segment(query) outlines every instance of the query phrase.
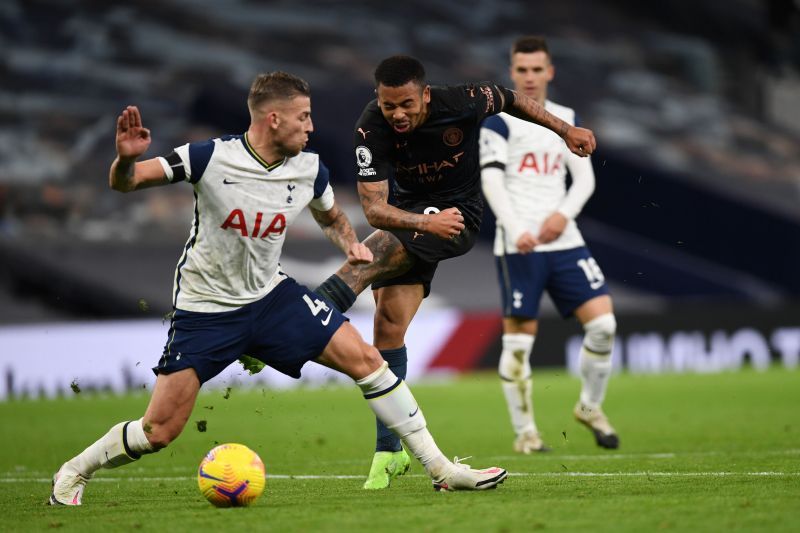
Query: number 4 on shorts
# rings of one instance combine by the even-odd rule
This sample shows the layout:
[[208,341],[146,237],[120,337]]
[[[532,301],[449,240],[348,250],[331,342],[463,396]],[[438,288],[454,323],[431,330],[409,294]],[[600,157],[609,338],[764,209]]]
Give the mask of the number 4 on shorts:
[[321,300],[317,299],[313,300],[307,294],[303,294],[303,299],[306,303],[314,316],[316,316],[322,311],[329,311],[329,308],[325,302]]

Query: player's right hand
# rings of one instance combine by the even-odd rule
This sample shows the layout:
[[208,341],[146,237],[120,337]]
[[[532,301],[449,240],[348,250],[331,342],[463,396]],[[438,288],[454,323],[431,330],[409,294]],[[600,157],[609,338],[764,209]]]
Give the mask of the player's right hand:
[[518,238],[515,244],[518,250],[521,254],[525,254],[533,252],[535,247],[540,243],[532,233],[528,231],[524,231]]
[[442,210],[437,213],[427,215],[428,222],[423,232],[432,234],[442,239],[450,239],[459,235],[465,228],[463,216],[457,208],[453,207]]
[[347,260],[348,264],[352,265],[367,264],[373,262],[373,253],[365,244],[357,242],[351,244],[348,249],[347,256]]
[[151,142],[150,130],[142,126],[141,114],[136,106],[128,106],[117,119],[116,138],[116,146],[119,157],[133,159],[137,158],[146,152]]
[[567,130],[564,140],[571,152],[582,157],[586,157],[592,154],[596,148],[596,141],[593,132],[589,129],[573,126]]

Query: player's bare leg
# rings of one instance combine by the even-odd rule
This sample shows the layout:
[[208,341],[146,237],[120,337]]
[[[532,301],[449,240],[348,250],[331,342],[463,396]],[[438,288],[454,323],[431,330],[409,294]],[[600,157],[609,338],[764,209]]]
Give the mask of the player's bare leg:
[[513,448],[516,452],[527,454],[546,451],[550,449],[542,440],[535,422],[532,392],[533,384],[530,363],[530,357],[538,328],[538,320],[516,317],[504,317],[503,322],[502,350],[498,368],[498,372],[515,434]]
[[615,430],[610,424],[601,406],[604,399],[612,368],[611,358],[616,325],[611,297],[607,295],[602,295],[585,302],[575,312],[576,317],[584,327],[585,334],[580,353],[580,370],[582,382],[580,398],[574,409],[574,415],[578,421],[590,429],[595,437],[597,445],[609,449],[619,448],[619,439]]
[[340,370],[355,380],[377,417],[400,437],[405,445],[422,464],[438,490],[479,490],[493,488],[505,480],[507,473],[504,469],[495,467],[484,470],[471,469],[466,465],[451,462],[442,454],[428,430],[425,418],[405,382],[394,375],[375,347],[366,344],[351,324],[345,322],[334,335],[323,353],[317,360],[321,364]]
[[374,340],[376,348],[380,350],[397,348],[404,344],[404,338],[410,324],[424,299],[424,289],[421,283],[412,285],[395,285],[383,287],[373,291],[373,295],[376,305],[376,311],[374,319]]
[[137,420],[121,422],[112,427],[107,433],[79,454],[65,463],[54,476],[52,493],[49,500],[50,505],[81,505],[84,488],[95,472],[101,468],[115,468],[138,460],[142,455],[155,452],[166,446],[180,434],[192,411],[200,385],[194,369],[186,369],[170,374],[159,374],[145,416]]

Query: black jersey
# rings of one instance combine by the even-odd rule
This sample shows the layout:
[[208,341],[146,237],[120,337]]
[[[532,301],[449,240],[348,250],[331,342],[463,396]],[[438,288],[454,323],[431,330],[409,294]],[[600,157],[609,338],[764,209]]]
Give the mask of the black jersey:
[[502,87],[488,82],[463,85],[432,87],[428,119],[409,134],[397,134],[384,117],[375,99],[367,105],[357,123],[354,139],[359,181],[381,181],[393,178],[394,203],[401,208],[432,200],[439,205],[458,207],[465,219],[465,223],[474,228],[479,228],[483,207],[480,191],[479,141],[480,126],[483,118],[502,112],[503,94],[507,98],[510,93]]

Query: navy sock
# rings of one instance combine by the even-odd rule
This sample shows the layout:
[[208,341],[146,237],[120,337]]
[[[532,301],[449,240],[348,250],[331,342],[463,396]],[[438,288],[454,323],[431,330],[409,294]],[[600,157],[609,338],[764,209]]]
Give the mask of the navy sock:
[[337,310],[343,313],[347,311],[354,303],[357,296],[349,286],[339,277],[334,273],[313,291],[321,296],[334,306]]
[[[381,421],[376,419],[376,426],[377,434],[375,452],[384,451],[396,452],[402,449],[401,441],[394,432],[385,426]],[[399,347],[401,348],[380,351],[382,356],[396,376],[404,380],[407,372],[407,353],[406,346]]]

